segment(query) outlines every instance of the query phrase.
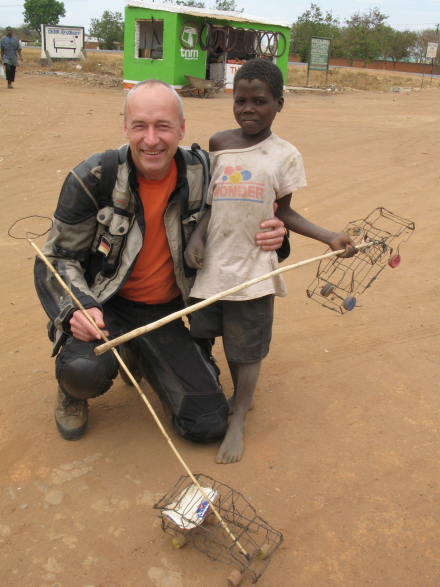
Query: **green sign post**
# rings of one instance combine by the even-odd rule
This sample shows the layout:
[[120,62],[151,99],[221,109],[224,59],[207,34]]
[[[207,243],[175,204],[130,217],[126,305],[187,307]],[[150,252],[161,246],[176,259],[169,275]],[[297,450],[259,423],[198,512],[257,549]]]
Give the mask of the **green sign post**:
[[311,42],[310,54],[309,58],[307,76],[307,87],[309,83],[309,73],[311,70],[318,71],[327,71],[326,80],[326,84],[328,79],[329,59],[331,40],[330,38],[312,37]]

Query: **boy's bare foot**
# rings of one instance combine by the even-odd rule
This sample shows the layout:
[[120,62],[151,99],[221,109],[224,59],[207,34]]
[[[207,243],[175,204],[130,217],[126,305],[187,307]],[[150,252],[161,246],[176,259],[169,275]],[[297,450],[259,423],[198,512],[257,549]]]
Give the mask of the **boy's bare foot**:
[[225,437],[217,455],[216,460],[217,464],[231,464],[240,461],[243,452],[244,444],[244,440],[245,422],[239,421],[234,422],[232,419]]
[[[236,398],[235,393],[234,395],[230,397],[227,401],[229,408],[228,415],[232,415],[234,413],[236,404]],[[249,408],[249,411],[254,409],[255,405],[255,403],[253,400]]]

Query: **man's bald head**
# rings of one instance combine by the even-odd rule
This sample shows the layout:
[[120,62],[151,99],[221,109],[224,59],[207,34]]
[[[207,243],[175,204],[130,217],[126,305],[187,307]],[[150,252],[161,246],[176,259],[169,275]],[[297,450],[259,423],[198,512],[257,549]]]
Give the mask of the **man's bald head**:
[[165,82],[157,79],[149,79],[138,83],[130,89],[126,97],[124,105],[124,120],[126,120],[127,110],[127,106],[132,94],[141,88],[152,89],[156,86],[162,86],[168,88],[173,95],[175,96],[180,115],[180,122],[182,126],[184,119],[184,113],[183,108],[182,101],[179,95],[173,87]]

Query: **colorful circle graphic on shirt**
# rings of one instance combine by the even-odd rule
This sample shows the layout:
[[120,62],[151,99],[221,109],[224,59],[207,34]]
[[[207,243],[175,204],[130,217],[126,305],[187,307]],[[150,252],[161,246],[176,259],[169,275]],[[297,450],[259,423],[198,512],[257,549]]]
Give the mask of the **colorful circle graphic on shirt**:
[[229,178],[229,182],[235,184],[241,183],[242,179],[242,177],[241,173],[237,172],[234,172]]
[[224,171],[223,181],[228,181],[233,184],[237,184],[243,181],[248,181],[252,178],[252,173],[247,170],[243,170],[242,166],[236,166],[235,169],[231,166],[227,166]]

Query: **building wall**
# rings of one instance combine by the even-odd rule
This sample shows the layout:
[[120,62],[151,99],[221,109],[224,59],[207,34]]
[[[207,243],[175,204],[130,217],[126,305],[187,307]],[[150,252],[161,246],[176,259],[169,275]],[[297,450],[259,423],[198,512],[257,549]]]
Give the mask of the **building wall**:
[[[425,67],[425,74],[431,73],[432,67],[430,63],[425,65],[420,63],[406,62],[396,62],[395,64],[391,61],[376,60],[365,65],[365,60],[357,59],[353,62],[353,67],[372,69],[389,71],[393,71],[411,73],[423,73]],[[336,65],[347,66],[346,60],[342,58],[333,58],[329,61],[331,65]]]
[[[206,18],[196,17],[185,14],[177,14],[177,23],[175,35],[177,43],[175,54],[175,85],[183,85],[189,83],[184,76],[189,75],[205,79],[206,77],[206,68],[207,52],[202,50],[199,43],[193,50],[185,50],[180,41],[180,35],[181,27],[186,23],[190,21],[197,25],[199,32]],[[187,55],[187,51],[194,51],[198,54]],[[221,21],[215,21],[216,24]]]
[[[208,21],[220,25],[230,26],[279,32],[283,32],[288,43],[290,33],[288,29],[278,26],[265,24],[234,22],[224,19],[214,19],[205,15],[197,16],[145,8],[127,6],[125,10],[124,67],[124,87],[130,87],[135,83],[143,80],[156,78],[178,87],[188,83],[184,76],[188,75],[206,79],[206,68],[207,52],[202,50],[199,44],[193,49],[185,49],[180,42],[180,31],[182,26],[189,21],[194,22],[200,30],[204,22]],[[157,20],[164,22],[163,59],[139,58],[136,43],[136,20],[151,20],[152,16]],[[277,59],[277,65],[281,68],[285,81],[287,77],[288,50],[284,55]]]
[[[174,86],[174,58],[177,42],[180,46],[180,42],[175,33],[176,27],[177,14],[158,10],[154,10],[134,7],[126,7],[125,18],[124,51],[124,83],[129,82],[138,82],[147,79],[160,79]],[[138,46],[136,46],[136,20],[151,20],[152,15],[157,20],[164,21],[163,59],[150,59],[138,57]]]
[[[400,72],[411,73],[420,73],[431,74],[432,70],[432,65],[427,63],[428,64],[409,62],[403,62],[399,61],[395,64],[396,68],[394,70],[394,63],[391,61],[375,60],[365,65],[365,60],[361,59],[355,59],[352,67],[371,69]],[[330,57],[330,65],[348,67],[347,62],[345,58]],[[296,55],[292,55],[288,58],[290,62],[300,62],[300,57]]]

